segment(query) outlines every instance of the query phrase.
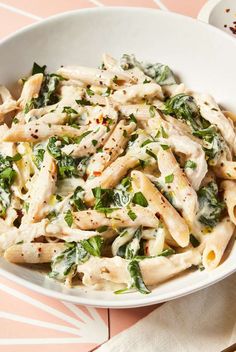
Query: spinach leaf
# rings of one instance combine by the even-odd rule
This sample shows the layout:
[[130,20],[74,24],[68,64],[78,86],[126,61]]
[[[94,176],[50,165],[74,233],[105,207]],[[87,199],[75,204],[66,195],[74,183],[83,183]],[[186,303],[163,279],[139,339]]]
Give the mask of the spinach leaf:
[[[3,157],[0,153],[0,216],[3,217],[5,216],[7,208],[10,206],[11,200],[11,190],[10,188],[16,176],[16,172],[13,168],[13,165],[14,157]],[[19,160],[16,154],[16,159],[15,161]]]
[[111,189],[102,189],[101,187],[97,187],[93,189],[92,190],[93,194],[95,198],[95,202],[94,209],[98,211],[102,211],[103,209],[107,209],[111,204],[113,200],[113,190]]
[[46,65],[41,66],[39,65],[35,62],[34,62],[32,70],[32,75],[34,75],[40,73],[44,74],[46,69]]
[[131,260],[127,267],[131,277],[131,283],[130,288],[136,288],[140,293],[145,294],[149,294],[150,292],[150,291],[146,286],[143,280],[141,272],[138,261],[134,259],[135,260]]
[[89,259],[91,255],[94,256],[101,256],[101,252],[103,241],[102,236],[95,236],[83,241],[77,242],[65,242],[66,249],[61,253],[56,256],[53,260],[51,266],[52,270],[49,275],[51,277],[61,281],[65,280],[68,275],[74,276],[77,271],[77,266],[85,262]]
[[80,136],[75,138],[74,140],[76,144],[79,144],[82,140],[84,138],[91,133],[93,132],[91,131],[87,131],[85,132]]
[[59,99],[59,97],[56,91],[58,87],[60,81],[64,80],[64,78],[56,74],[47,74],[46,71],[46,65],[42,66],[42,67],[36,63],[34,63],[32,70],[32,74],[41,73],[44,75],[43,80],[38,97],[34,98],[31,99],[26,105],[24,112],[26,113],[30,110],[34,108],[38,109],[39,108],[57,103]]
[[[54,219],[59,215],[57,211],[56,210],[52,210],[52,211],[48,213],[46,217],[48,217],[46,218],[50,220],[50,221]],[[28,212],[27,208],[26,209]]]
[[141,66],[142,70],[146,75],[155,80],[155,82],[159,84],[160,85],[169,85],[176,84],[176,81],[173,73],[170,68],[166,65],[159,63],[151,64],[153,63],[142,63]]
[[75,100],[78,105],[84,106],[88,105],[89,107],[91,104],[91,102],[83,98],[79,100]]
[[137,120],[134,115],[133,113],[129,115],[129,117],[130,121],[136,123],[137,125]]
[[[179,119],[181,119],[191,126],[193,135],[203,140],[203,150],[204,150],[210,165],[215,165],[222,153],[226,147],[224,140],[221,135],[217,130],[216,126],[212,125],[201,116],[199,109],[195,102],[193,97],[182,93],[176,95],[165,102],[165,108],[163,111],[163,113],[172,115]],[[191,168],[194,168],[194,164],[191,164]],[[190,167],[189,164],[185,167]]]
[[203,148],[207,157],[208,157],[209,163],[211,165],[215,165],[222,154],[226,147],[224,139],[222,137],[215,126],[211,126],[209,127],[204,129],[200,129],[197,131],[193,131],[193,135],[203,140],[204,141]]
[[104,225],[99,227],[98,227],[96,231],[99,233],[102,233],[108,230],[108,226]]
[[[61,144],[61,141],[56,137],[50,137],[47,145],[47,149],[50,154],[56,159],[60,158],[62,154],[61,150],[59,146]],[[59,145],[58,144],[59,141]]]
[[36,146],[35,146],[33,150],[33,161],[38,169],[40,169],[42,163],[44,158],[45,151],[40,144]]
[[151,256],[139,255],[134,258],[138,260],[148,259],[160,257],[160,256],[167,257],[176,253],[174,249],[170,248],[166,249],[164,249],[161,253],[155,256]]
[[22,159],[22,155],[19,153],[15,154],[15,155],[11,157],[12,156],[6,156],[6,160],[12,162],[18,161]]
[[218,187],[216,183],[215,182],[211,182],[206,186],[202,187],[197,193],[198,195],[198,199],[200,208],[198,214],[198,218],[200,222],[207,226],[212,227],[213,227],[219,222],[222,210],[224,209],[225,205],[222,201],[221,203],[218,196]]
[[142,71],[148,76],[153,79],[157,83],[161,85],[171,85],[176,83],[175,77],[174,77],[173,73],[167,65],[164,65],[160,63],[156,63],[154,64],[146,62],[141,62],[137,60],[136,59],[134,55],[130,55],[124,54],[121,59],[121,66],[124,70],[131,69],[135,67],[137,67]]
[[80,158],[73,158],[73,157],[62,152],[61,148],[71,142],[71,139],[67,137],[63,137],[59,138],[55,137],[50,137],[47,145],[47,149],[50,154],[57,160],[58,171],[58,175],[60,179],[66,178],[77,177],[81,177],[85,174],[88,160],[88,157]]
[[86,240],[84,240],[80,241],[80,242],[82,246],[87,252],[93,256],[101,257],[101,250],[103,243],[103,239],[101,236],[97,235],[97,236],[92,237]]
[[128,259],[133,259],[138,254],[140,247],[140,242],[142,234],[142,227],[139,227],[135,232],[133,236],[133,239],[126,245],[125,254],[125,258]]
[[167,257],[171,255],[175,254],[175,250],[174,250],[171,248],[167,249],[166,249],[161,252],[158,256],[162,256]]
[[64,106],[62,112],[65,113],[66,113],[66,115],[70,117],[76,115],[78,115],[78,112],[74,109],[69,106]]
[[115,207],[120,207],[120,208],[128,205],[130,201],[130,194],[125,191],[127,190],[118,189],[114,189],[113,192],[113,203]]
[[76,210],[86,210],[87,208],[83,201],[84,189],[80,186],[78,186],[75,190],[71,200],[73,205],[75,206]]
[[200,244],[199,240],[192,234],[190,234],[190,242],[194,248],[199,246]]
[[83,247],[79,242],[65,242],[65,246],[67,247],[64,251],[55,257],[52,262],[51,267],[52,271],[49,273],[49,277],[54,278],[61,281],[65,280],[68,275],[74,276],[76,273],[77,265],[81,264],[85,262],[89,259],[90,255],[89,254]]
[[200,114],[199,109],[197,105],[194,101],[193,97],[183,93],[181,93],[172,97],[165,102],[165,107],[163,111],[164,114],[172,115],[179,119],[185,120],[185,122],[189,124],[193,129],[193,130],[197,130],[200,128],[202,128],[202,124],[200,120]]
[[64,178],[70,178],[73,176],[78,176],[77,173],[77,167],[76,160],[72,157],[68,155],[62,155],[62,156],[58,162],[58,169],[59,177],[63,179]]

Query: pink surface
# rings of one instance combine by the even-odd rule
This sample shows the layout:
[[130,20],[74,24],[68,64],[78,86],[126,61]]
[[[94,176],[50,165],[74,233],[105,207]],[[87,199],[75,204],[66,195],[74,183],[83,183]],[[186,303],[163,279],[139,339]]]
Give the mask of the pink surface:
[[[127,310],[114,310],[87,308],[72,304],[68,306],[66,303],[40,295],[22,287],[0,276],[0,352],[41,352],[43,348],[48,352],[86,352],[91,351],[111,337],[133,325],[158,306],[154,306]],[[0,4],[0,39],[16,31],[20,28],[55,14],[76,9],[100,6],[141,6],[178,12],[189,16],[196,17],[206,0],[98,0],[25,0],[3,0]]]
[[185,15],[193,17],[197,17],[197,16],[200,11],[202,7],[206,2],[206,0],[179,0],[175,1],[171,0],[162,0],[162,2],[169,10],[174,12],[178,12]]

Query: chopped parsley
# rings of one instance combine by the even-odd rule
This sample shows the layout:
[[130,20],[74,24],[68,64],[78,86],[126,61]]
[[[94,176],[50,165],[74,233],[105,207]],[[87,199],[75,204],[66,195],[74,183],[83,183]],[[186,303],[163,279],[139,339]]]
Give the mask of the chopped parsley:
[[196,162],[195,162],[191,160],[187,160],[184,166],[185,170],[187,168],[194,169],[192,170],[196,169],[197,165]]
[[160,145],[163,150],[168,150],[170,148],[169,145],[162,144]]
[[128,211],[128,215],[133,222],[137,217],[138,216],[134,213],[136,212],[133,212],[131,209]]
[[174,179],[174,175],[172,172],[172,174],[165,176],[165,183],[172,183]]
[[108,226],[104,226],[106,225],[98,227],[96,231],[99,233],[102,233],[108,230]]
[[89,89],[91,88],[89,86],[86,90],[86,92],[90,97],[94,95],[95,94],[93,90]]
[[146,198],[145,197],[142,192],[136,192],[133,197],[132,202],[135,204],[139,205],[143,207],[147,207],[148,206],[148,202]]
[[91,131],[87,131],[83,133],[80,135],[81,136],[75,138],[74,140],[76,144],[80,144],[80,143],[85,137],[91,133],[93,132]]
[[147,154],[156,160],[157,160],[157,156],[151,151],[152,150],[146,149],[146,154]]
[[74,109],[69,106],[64,106],[62,112],[67,114],[69,116],[74,115],[78,115],[78,112]]
[[129,115],[129,117],[130,121],[136,123],[137,125],[137,120],[134,115],[133,113]]
[[79,99],[75,100],[78,105],[84,106],[88,105],[89,107],[91,105],[90,101],[87,100],[83,98],[81,99]]
[[65,214],[64,219],[68,226],[71,227],[73,223],[73,216],[71,210],[67,210],[67,212]]

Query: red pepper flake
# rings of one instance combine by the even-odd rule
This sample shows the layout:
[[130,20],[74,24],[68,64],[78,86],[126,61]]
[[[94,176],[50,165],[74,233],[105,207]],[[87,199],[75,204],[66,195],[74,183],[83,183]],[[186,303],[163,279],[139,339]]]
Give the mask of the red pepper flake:
[[104,117],[102,123],[102,125],[107,126],[108,124],[108,118],[106,117]]
[[96,177],[101,175],[101,172],[99,171],[95,171],[94,170],[93,175]]
[[82,177],[84,181],[86,181],[88,177],[87,175],[83,175],[83,177]]
[[236,26],[234,27],[229,27],[229,29],[230,29],[232,33],[236,35]]

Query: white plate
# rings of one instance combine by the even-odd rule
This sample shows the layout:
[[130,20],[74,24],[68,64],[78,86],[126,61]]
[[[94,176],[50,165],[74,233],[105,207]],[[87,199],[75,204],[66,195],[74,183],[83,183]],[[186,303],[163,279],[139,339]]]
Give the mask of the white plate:
[[236,20],[236,1],[234,0],[208,0],[201,10],[198,16],[198,19],[205,22],[217,27],[222,30],[236,38],[236,34],[233,34],[232,30],[230,30],[230,27],[236,28],[236,23],[234,23]]
[[[63,64],[79,64],[91,66],[97,66],[100,62],[102,53],[107,52],[117,57],[124,53],[135,53],[138,58],[166,63],[184,80],[189,87],[213,94],[219,102],[229,109],[236,109],[235,89],[236,75],[235,65],[236,49],[236,41],[231,37],[213,27],[176,14],[146,9],[116,8],[85,10],[63,14],[27,28],[14,35],[0,44],[0,79],[2,83],[11,86],[15,80],[30,71],[33,61],[37,61],[40,65],[47,63],[50,71]],[[38,272],[0,260],[0,273],[34,290],[56,298],[82,304],[103,307],[113,307],[117,308],[142,306],[162,302],[182,296],[210,285],[222,279],[236,270],[236,245],[223,264],[210,273],[197,271],[188,273],[163,284],[153,290],[150,295],[143,295],[136,293],[115,296],[112,292],[102,292],[79,288],[67,289],[62,285],[49,279]]]

